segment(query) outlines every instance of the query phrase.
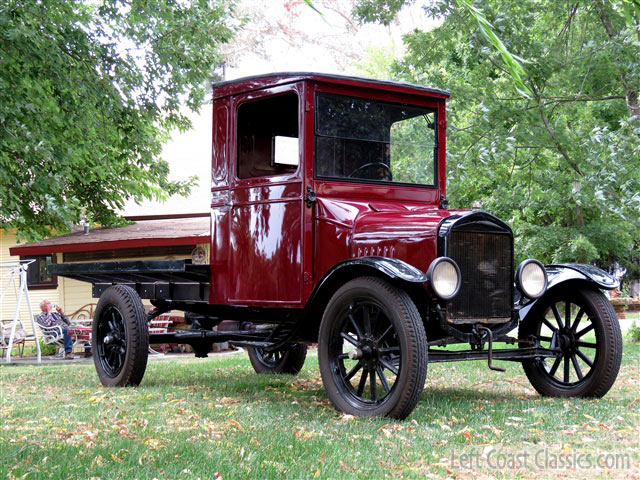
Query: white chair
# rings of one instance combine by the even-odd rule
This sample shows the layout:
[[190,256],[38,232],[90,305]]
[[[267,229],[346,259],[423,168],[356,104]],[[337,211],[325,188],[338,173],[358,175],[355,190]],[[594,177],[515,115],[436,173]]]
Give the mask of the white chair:
[[[47,345],[55,345],[58,349],[56,356],[60,357],[64,356],[64,338],[63,329],[60,325],[48,326],[42,325],[38,320],[38,316],[34,315],[34,319],[42,334],[43,341]],[[72,338],[73,346],[74,348],[78,340],[76,332],[69,332]]]
[[[25,341],[28,335],[23,325],[21,320],[19,320],[15,330],[12,344],[12,348],[18,348],[21,357],[23,356]],[[13,320],[0,320],[0,350],[7,350],[9,347],[10,338]]]
[[[160,334],[168,332],[168,327],[172,324],[172,320],[169,312],[168,314],[163,314],[150,321],[148,325],[149,327],[149,334]],[[160,355],[164,354],[163,352],[159,352],[149,347],[149,354]]]

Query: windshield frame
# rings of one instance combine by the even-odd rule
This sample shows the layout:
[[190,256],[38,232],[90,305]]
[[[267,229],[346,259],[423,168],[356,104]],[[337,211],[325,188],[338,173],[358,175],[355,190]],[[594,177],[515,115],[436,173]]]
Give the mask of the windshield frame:
[[[424,189],[438,189],[440,181],[439,169],[440,157],[440,108],[436,105],[426,105],[421,102],[415,102],[393,101],[379,98],[375,95],[358,95],[351,92],[341,92],[321,90],[314,91],[314,106],[313,139],[314,150],[313,175],[314,179],[319,180],[352,184],[367,184],[382,185],[388,187],[405,187]],[[318,173],[319,162],[318,157],[318,138],[342,138],[323,135],[319,135],[321,109],[317,106],[319,98],[324,97],[341,97],[347,99],[351,98],[358,101],[370,101],[383,106],[388,105],[395,107],[401,107],[424,110],[433,115],[434,133],[433,153],[431,159],[433,167],[433,183],[414,183],[352,177],[324,175]],[[360,141],[367,141],[365,138]]]

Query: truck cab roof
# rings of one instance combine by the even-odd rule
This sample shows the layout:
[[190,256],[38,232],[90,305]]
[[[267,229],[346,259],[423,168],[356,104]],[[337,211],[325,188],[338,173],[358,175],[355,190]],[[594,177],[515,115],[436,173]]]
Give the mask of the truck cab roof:
[[252,91],[306,80],[355,87],[366,87],[391,92],[424,95],[425,93],[438,98],[450,98],[450,93],[445,90],[403,82],[373,79],[362,77],[339,75],[311,72],[275,72],[277,73],[262,74],[214,83],[212,85],[214,99]]

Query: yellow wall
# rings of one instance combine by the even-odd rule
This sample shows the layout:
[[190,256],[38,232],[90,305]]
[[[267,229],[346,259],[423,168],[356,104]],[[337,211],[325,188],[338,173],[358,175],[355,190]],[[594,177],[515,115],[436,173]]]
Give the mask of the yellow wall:
[[[29,294],[33,313],[40,313],[39,305],[41,300],[46,299],[61,306],[65,313],[69,315],[87,304],[97,303],[98,299],[92,297],[92,285],[88,283],[62,277],[58,277],[58,289],[30,290]],[[15,231],[6,232],[0,228],[0,263],[11,262],[17,262],[20,257],[10,256],[8,249],[16,245]],[[11,285],[2,300],[0,307],[0,315],[2,320],[9,320],[13,319],[16,302],[16,296]],[[19,317],[27,330],[32,332],[25,300],[23,299]],[[8,281],[8,269],[2,268],[0,272],[0,288],[4,289]],[[128,260],[143,260],[162,259],[185,258],[185,257],[168,256],[162,257],[126,258]],[[62,253],[57,253],[57,263],[63,263]],[[209,254],[209,244],[200,244],[207,251],[207,259]],[[15,285],[18,289],[20,279],[16,278]],[[148,300],[142,302],[149,305]]]
[[[19,274],[14,275],[12,281],[10,275],[10,269],[3,266],[0,269],[0,295],[4,292],[1,302],[0,309],[0,320],[13,320],[15,311],[17,298],[16,292],[19,287]],[[0,264],[15,263],[19,262],[19,257],[9,255],[9,249],[17,244],[16,239],[15,231],[11,230],[7,232],[3,229],[0,229]],[[59,293],[57,289],[46,289],[42,290],[29,290],[29,294],[31,307],[34,314],[40,313],[39,303],[45,298],[56,304],[60,303]],[[29,319],[26,299],[23,295],[19,312],[19,318],[28,332],[32,333],[31,323]]]

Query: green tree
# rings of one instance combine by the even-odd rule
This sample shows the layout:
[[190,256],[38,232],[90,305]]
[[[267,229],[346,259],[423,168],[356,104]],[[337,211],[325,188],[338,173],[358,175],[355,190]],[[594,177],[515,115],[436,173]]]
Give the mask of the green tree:
[[[479,199],[485,209],[509,221],[516,232],[518,259],[533,255],[546,262],[575,261],[608,264],[617,261],[628,264],[638,255],[640,232],[640,110],[637,103],[640,86],[640,5],[636,0],[609,2],[599,0],[592,2],[491,0],[474,4],[475,14],[466,0],[435,0],[424,6],[429,15],[442,21],[432,31],[415,31],[404,38],[408,50],[404,60],[395,64],[392,73],[396,78],[450,89],[448,144],[448,195],[453,206],[467,207]],[[390,21],[406,1],[362,0],[357,11],[364,20]],[[520,88],[504,50],[523,59],[519,76],[526,89]],[[504,47],[503,51],[490,39],[477,14],[487,21],[486,25]]]
[[108,225],[119,222],[116,211],[128,199],[164,198],[172,194],[186,194],[195,181],[173,182],[168,180],[168,165],[158,157],[171,129],[190,127],[183,106],[197,111],[203,101],[207,80],[220,58],[218,48],[232,37],[234,22],[231,0],[106,0],[81,2],[69,0],[7,0],[0,5],[0,221],[3,228],[15,227],[24,238],[36,238],[51,232],[65,230],[84,213],[93,222]]

